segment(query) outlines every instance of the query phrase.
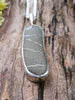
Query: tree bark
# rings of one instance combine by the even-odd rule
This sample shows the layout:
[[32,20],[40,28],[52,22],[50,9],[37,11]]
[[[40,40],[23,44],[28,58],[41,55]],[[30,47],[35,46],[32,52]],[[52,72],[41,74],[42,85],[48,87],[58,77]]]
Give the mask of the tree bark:
[[[34,83],[29,81],[26,76],[24,67],[22,59],[21,48],[22,40],[22,36],[24,28],[30,24],[28,20],[24,18],[25,16],[25,0],[10,0],[10,4],[7,10],[5,11],[4,12],[5,19],[6,19],[3,25],[0,29],[0,100],[75,100],[75,53],[75,1],[71,0],[38,0],[37,18],[36,23],[38,25],[42,26],[45,32],[45,42],[47,55],[48,61],[50,67],[50,71],[49,76],[46,82],[44,83]],[[31,4],[32,4],[33,0],[30,0]]]

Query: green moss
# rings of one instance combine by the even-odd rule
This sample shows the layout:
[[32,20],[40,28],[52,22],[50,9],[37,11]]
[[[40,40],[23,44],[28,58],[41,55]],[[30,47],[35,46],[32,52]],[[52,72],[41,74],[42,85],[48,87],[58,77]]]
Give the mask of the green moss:
[[0,26],[2,26],[2,24],[4,21],[4,19],[2,15],[4,10],[6,9],[9,4],[9,3],[10,2],[6,3],[6,0],[0,0]]

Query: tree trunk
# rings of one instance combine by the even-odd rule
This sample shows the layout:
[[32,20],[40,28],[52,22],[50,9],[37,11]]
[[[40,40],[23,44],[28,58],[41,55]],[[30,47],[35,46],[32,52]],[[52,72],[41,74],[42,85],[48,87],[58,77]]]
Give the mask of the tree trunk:
[[[25,14],[25,0],[10,0],[10,4],[8,9],[5,12],[4,10],[4,15],[6,19],[6,20],[3,25],[0,29],[0,100],[75,100],[75,1],[71,0],[38,0],[37,19],[36,23],[37,25],[41,25],[45,31],[45,36],[47,56],[50,68],[50,71],[49,76],[46,82],[44,83],[34,83],[29,81],[26,76],[24,67],[22,59],[21,48],[22,40],[22,36],[24,28],[29,25],[29,21],[28,20],[24,18]],[[33,0],[29,1],[32,3]]]

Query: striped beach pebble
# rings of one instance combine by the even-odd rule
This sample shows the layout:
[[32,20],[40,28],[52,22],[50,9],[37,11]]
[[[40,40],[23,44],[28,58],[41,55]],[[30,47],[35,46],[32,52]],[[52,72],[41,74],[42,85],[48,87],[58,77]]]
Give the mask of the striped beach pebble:
[[47,78],[49,71],[49,67],[46,54],[44,43],[44,32],[42,28],[40,26],[36,25],[32,25],[30,26],[29,26],[24,29],[22,43],[22,53],[23,61],[25,69],[26,72],[28,77],[31,81],[35,81],[35,82],[39,81],[43,81]]

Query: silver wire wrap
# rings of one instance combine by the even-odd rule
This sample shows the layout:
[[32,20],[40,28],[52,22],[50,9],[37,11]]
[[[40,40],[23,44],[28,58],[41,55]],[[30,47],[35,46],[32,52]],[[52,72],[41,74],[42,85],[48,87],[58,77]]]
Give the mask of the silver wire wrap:
[[29,0],[26,0],[27,7],[26,8],[26,18],[29,19],[30,19],[31,26],[32,24],[33,26],[33,22],[36,18],[37,12],[37,0],[34,0],[34,4],[33,11],[31,14],[29,10],[30,8],[30,4]]

